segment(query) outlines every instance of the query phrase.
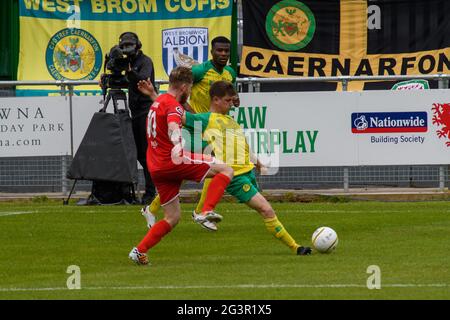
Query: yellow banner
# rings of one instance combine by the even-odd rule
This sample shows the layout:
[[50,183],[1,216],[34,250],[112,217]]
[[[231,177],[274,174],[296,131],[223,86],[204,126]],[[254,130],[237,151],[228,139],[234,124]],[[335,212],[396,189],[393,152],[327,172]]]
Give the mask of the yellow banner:
[[243,50],[241,64],[241,72],[247,75],[265,77],[291,77],[295,76],[304,77],[347,76],[371,76],[429,74],[441,73],[450,74],[450,48],[446,48],[438,50],[396,54],[385,54],[367,55],[363,58],[357,55],[349,54],[345,56],[339,55],[314,54],[308,53],[285,52],[246,46]]
[[124,32],[129,31],[136,33],[142,43],[142,51],[153,60],[156,79],[168,79],[168,74],[180,61],[180,56],[186,60],[186,55],[200,63],[209,59],[210,41],[217,36],[231,37],[232,0],[210,0],[188,1],[167,0],[163,1],[141,0],[80,0],[76,1],[68,0],[49,1],[41,0],[20,0],[20,52],[18,74],[18,80],[89,80],[98,79],[103,70],[105,56],[113,46],[118,44],[120,35]]

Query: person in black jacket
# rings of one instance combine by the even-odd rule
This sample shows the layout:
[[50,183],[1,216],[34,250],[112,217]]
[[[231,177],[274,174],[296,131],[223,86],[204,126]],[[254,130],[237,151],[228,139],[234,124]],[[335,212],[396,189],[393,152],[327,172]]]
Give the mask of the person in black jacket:
[[147,144],[146,131],[146,120],[150,107],[153,102],[150,97],[140,92],[137,85],[140,80],[150,80],[155,88],[155,75],[153,63],[150,57],[146,56],[141,49],[142,45],[137,35],[132,32],[126,32],[119,36],[119,45],[122,50],[129,52],[130,64],[129,68],[126,74],[129,82],[128,95],[129,106],[131,113],[133,132],[137,150],[137,158],[143,169],[145,180],[145,192],[142,198],[142,204],[150,204],[156,193],[155,188],[148,170],[146,159]]

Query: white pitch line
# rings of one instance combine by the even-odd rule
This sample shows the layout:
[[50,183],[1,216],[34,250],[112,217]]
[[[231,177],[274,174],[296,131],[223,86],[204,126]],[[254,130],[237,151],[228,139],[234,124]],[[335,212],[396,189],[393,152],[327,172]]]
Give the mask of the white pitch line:
[[34,213],[37,211],[18,211],[14,212],[0,212],[0,217],[7,216],[15,215],[28,214]]
[[[146,286],[100,287],[82,287],[81,290],[155,290],[159,289],[164,290],[207,289],[255,289],[278,288],[354,288],[367,288],[367,285],[353,284],[325,284],[319,285],[297,284],[269,284],[265,285],[247,284],[243,284],[241,285],[203,285],[181,286]],[[446,288],[450,286],[449,284],[436,284],[382,284],[380,288],[427,288],[425,287],[434,288]],[[17,292],[40,291],[64,291],[69,289],[65,287],[57,287],[53,288],[0,288],[0,292]]]

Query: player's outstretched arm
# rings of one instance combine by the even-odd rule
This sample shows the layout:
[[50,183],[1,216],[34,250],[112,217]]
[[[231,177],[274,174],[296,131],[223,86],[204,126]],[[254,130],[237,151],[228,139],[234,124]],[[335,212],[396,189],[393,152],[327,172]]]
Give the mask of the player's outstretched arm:
[[266,175],[268,171],[267,167],[263,164],[255,154],[250,150],[250,161],[255,164],[256,171],[260,174],[262,175]]
[[144,94],[148,96],[153,100],[151,101],[155,101],[158,96],[158,95],[155,89],[150,80],[151,79],[146,79],[148,80],[142,80],[138,82],[138,89]]
[[176,122],[169,122],[168,125],[168,135],[172,143],[176,146],[181,143],[181,130],[179,124]]
[[178,164],[182,163],[183,148],[182,147],[181,129],[179,123],[172,121],[168,123],[168,135],[171,141],[174,146],[172,149],[171,153],[171,157],[172,161],[174,164]]

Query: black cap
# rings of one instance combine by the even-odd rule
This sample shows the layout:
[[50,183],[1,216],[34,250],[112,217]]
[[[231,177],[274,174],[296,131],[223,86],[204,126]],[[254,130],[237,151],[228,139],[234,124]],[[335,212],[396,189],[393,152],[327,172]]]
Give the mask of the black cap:
[[119,45],[121,46],[127,44],[136,44],[137,46],[137,39],[135,35],[131,33],[125,33],[120,37],[119,41]]

